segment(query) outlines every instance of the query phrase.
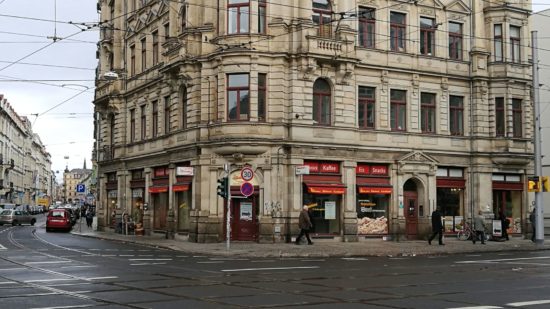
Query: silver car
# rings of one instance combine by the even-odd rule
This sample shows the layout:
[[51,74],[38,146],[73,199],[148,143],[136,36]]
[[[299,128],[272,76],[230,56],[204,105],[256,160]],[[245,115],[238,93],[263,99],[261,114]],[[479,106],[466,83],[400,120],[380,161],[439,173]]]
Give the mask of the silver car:
[[19,225],[24,224],[28,224],[33,225],[36,223],[36,219],[32,215],[25,211],[19,210],[9,209],[11,210],[2,210],[0,213],[0,226],[4,224]]

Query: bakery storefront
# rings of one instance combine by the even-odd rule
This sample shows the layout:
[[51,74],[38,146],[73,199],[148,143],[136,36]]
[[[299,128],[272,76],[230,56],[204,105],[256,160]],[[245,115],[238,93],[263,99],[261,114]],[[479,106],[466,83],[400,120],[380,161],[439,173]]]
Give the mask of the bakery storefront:
[[362,163],[358,163],[356,169],[356,174],[357,196],[356,204],[358,223],[358,234],[363,236],[374,235],[383,235],[388,234],[388,214],[392,191],[391,180],[389,173],[388,165]]
[[304,165],[309,167],[309,175],[303,175],[303,204],[309,207],[309,212],[313,227],[310,231],[313,235],[322,236],[341,235],[342,231],[342,197],[345,193],[346,187],[342,182],[342,176],[339,162],[315,161],[304,161]]

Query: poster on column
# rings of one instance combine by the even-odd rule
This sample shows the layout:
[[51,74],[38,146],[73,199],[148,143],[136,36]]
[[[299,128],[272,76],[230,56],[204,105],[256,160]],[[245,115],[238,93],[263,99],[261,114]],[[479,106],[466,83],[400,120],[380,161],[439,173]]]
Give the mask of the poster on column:
[[334,201],[326,201],[324,206],[325,210],[325,219],[329,220],[333,220],[336,219],[336,202]]

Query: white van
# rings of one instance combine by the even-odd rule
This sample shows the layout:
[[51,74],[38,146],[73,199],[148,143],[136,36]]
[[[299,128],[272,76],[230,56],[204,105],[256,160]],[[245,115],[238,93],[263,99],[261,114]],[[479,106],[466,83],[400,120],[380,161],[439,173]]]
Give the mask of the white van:
[[6,210],[10,209],[14,209],[16,208],[16,204],[10,203],[0,203],[0,209],[4,209]]

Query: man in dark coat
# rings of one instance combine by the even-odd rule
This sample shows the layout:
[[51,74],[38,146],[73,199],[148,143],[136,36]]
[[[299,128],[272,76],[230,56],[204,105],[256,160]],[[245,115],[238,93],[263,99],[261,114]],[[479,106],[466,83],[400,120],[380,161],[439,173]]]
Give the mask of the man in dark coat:
[[303,206],[303,210],[300,212],[299,219],[300,234],[299,235],[296,239],[296,243],[298,246],[303,235],[307,236],[306,237],[309,245],[312,245],[313,243],[310,238],[309,234],[309,230],[312,226],[308,211],[308,206]]
[[441,216],[439,207],[437,207],[432,213],[432,218],[431,216],[432,224],[432,233],[428,240],[428,242],[431,246],[431,241],[434,239],[437,234],[439,234],[439,245],[444,245],[443,242],[443,231],[442,218]]
[[536,242],[536,208],[533,208],[532,212],[530,214],[529,219],[531,224],[532,230],[532,235],[531,240],[532,242]]
[[509,240],[509,236],[507,230],[509,227],[509,220],[506,216],[503,210],[502,209],[499,215],[499,218],[501,222],[502,235],[502,239]]

